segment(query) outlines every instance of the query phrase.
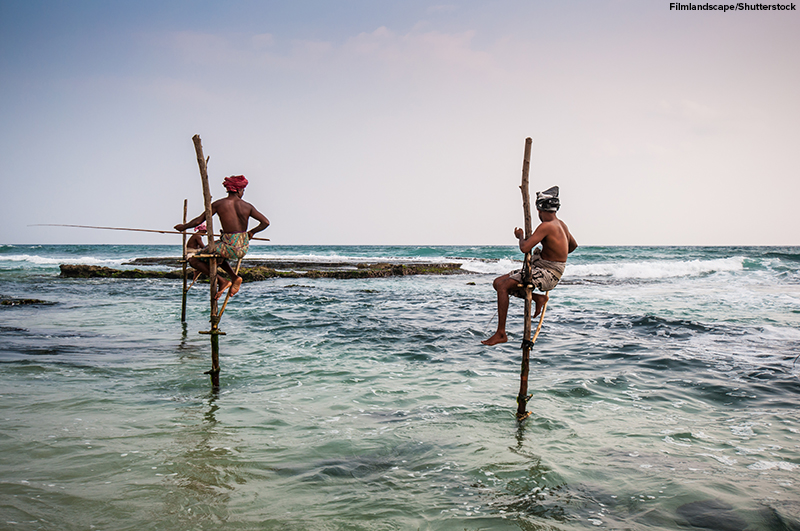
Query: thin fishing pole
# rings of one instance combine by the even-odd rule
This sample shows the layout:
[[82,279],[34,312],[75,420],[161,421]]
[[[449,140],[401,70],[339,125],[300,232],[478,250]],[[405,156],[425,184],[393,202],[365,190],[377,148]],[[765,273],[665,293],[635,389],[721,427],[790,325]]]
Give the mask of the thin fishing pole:
[[[155,230],[151,229],[127,228],[116,227],[96,226],[89,226],[69,224],[33,224],[27,226],[37,226],[60,227],[86,228],[91,229],[117,230],[124,231],[129,231],[144,232],[166,234],[184,234],[183,232]],[[269,239],[253,237],[249,240],[270,241]]]

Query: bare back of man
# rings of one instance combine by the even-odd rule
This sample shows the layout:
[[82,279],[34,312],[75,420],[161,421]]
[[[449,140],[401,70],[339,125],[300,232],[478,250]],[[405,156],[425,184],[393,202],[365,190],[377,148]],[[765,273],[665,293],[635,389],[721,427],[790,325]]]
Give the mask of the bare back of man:
[[259,221],[263,221],[259,217],[264,217],[251,204],[245,201],[237,194],[231,194],[227,197],[216,201],[212,203],[212,215],[216,214],[219,218],[223,231],[227,233],[236,233],[245,232],[247,229],[249,218],[253,217]]

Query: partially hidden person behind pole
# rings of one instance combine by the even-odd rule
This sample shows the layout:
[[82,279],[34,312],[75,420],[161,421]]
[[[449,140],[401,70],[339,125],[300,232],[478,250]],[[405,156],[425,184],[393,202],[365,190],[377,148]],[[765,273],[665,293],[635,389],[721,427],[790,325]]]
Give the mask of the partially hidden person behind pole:
[[[547,292],[556,287],[564,272],[568,255],[579,246],[565,223],[557,217],[556,213],[560,207],[559,188],[555,186],[543,192],[537,192],[536,206],[541,223],[529,238],[525,239],[523,229],[515,228],[514,233],[519,242],[519,248],[524,253],[528,253],[537,245],[541,243],[541,247],[534,250],[531,259],[531,285],[544,293],[533,293],[532,298],[535,304],[535,310],[533,317],[537,316],[548,299]],[[505,329],[509,303],[509,295],[525,298],[525,289],[522,283],[522,270],[518,269],[495,279],[492,285],[497,292],[498,326],[494,335],[480,343],[491,346],[509,341]]]
[[[229,277],[230,281],[217,276],[218,285],[217,298],[230,287],[230,295],[235,295],[240,289],[242,282],[242,277],[238,275],[228,263],[228,259],[240,259],[245,256],[249,248],[249,240],[257,233],[267,228],[270,224],[269,220],[252,205],[242,199],[248,181],[243,175],[225,177],[223,184],[228,193],[227,197],[216,201],[211,204],[212,215],[217,214],[222,227],[222,233],[219,241],[214,243],[213,249],[209,246],[205,247],[199,254],[215,254],[223,259],[220,265]],[[190,257],[189,262],[193,267],[208,276],[210,272],[208,263],[209,258]],[[174,227],[178,232],[197,226],[206,221],[206,214],[204,212],[197,217],[185,224],[179,224]],[[260,222],[254,229],[247,230],[248,222],[251,217]]]
[[190,258],[202,250],[206,246],[202,238],[207,235],[207,227],[205,223],[204,222],[194,228],[195,233],[191,236],[186,245],[187,251],[187,257]]
[[[207,227],[205,223],[202,223],[194,228],[195,232],[186,243],[186,249],[187,259],[201,252],[205,248],[205,244],[202,238],[207,235]],[[195,270],[192,284],[193,286],[200,274],[200,270]]]

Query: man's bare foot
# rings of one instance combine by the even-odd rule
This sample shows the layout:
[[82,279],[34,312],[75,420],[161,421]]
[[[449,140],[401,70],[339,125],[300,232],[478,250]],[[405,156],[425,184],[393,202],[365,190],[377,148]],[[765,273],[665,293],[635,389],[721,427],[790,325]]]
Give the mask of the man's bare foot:
[[541,311],[546,302],[549,300],[549,296],[546,294],[541,295],[539,294],[534,294],[532,297],[535,303],[535,309],[533,317],[537,317]]
[[219,299],[224,291],[230,287],[231,287],[232,283],[230,281],[226,280],[220,280],[220,282],[217,293],[216,294],[216,299]]
[[240,288],[243,281],[243,277],[238,277],[234,280],[232,285],[230,289],[230,295],[233,296],[237,294]]
[[498,344],[507,342],[508,340],[506,333],[497,332],[488,339],[480,342],[483,344],[490,346]]

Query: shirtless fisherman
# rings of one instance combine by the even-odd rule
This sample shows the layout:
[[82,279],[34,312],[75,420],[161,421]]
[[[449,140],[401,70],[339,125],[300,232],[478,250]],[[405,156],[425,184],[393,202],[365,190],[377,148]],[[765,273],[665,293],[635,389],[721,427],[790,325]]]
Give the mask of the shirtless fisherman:
[[205,223],[202,223],[194,228],[195,232],[190,238],[186,244],[187,252],[187,256],[190,257],[199,252],[206,246],[203,241],[203,237],[207,235],[207,228]]
[[[219,241],[214,243],[214,250],[207,246],[198,254],[209,254],[214,252],[224,258],[220,265],[230,278],[230,282],[217,276],[218,286],[217,297],[218,299],[224,290],[230,287],[230,296],[235,295],[240,289],[242,282],[242,277],[238,276],[231,267],[226,259],[238,259],[244,257],[249,248],[249,240],[257,233],[267,228],[270,224],[269,220],[252,205],[241,199],[248,182],[244,175],[225,177],[223,184],[228,193],[227,197],[213,202],[211,206],[211,212],[218,215],[222,228],[223,233]],[[197,258],[193,257],[189,259],[191,266],[209,276],[208,258]],[[179,232],[197,226],[207,220],[204,212],[197,217],[185,224],[179,224],[174,227]],[[248,221],[250,217],[259,221],[259,225],[247,232]]]
[[[194,255],[200,253],[205,246],[203,239],[203,237],[207,235],[207,227],[205,223],[203,223],[198,226],[194,227],[195,233],[191,236],[186,245],[186,254],[187,258],[191,258]],[[194,276],[192,282],[192,287],[197,280],[200,274],[200,271],[194,269]]]
[[[546,292],[555,288],[564,272],[568,254],[574,251],[579,246],[564,222],[557,218],[556,213],[560,206],[559,188],[555,186],[543,192],[537,192],[536,206],[541,223],[528,239],[524,239],[524,231],[516,227],[514,233],[519,241],[519,248],[524,254],[532,250],[540,242],[543,248],[534,250],[531,262],[531,284],[542,292]],[[515,270],[494,280],[493,287],[497,291],[498,325],[494,335],[480,343],[491,346],[508,341],[505,329],[510,294],[524,298],[524,289],[518,286],[522,283],[522,270]],[[535,304],[534,317],[538,315],[548,298],[547,293],[541,294],[533,293],[532,297]]]

